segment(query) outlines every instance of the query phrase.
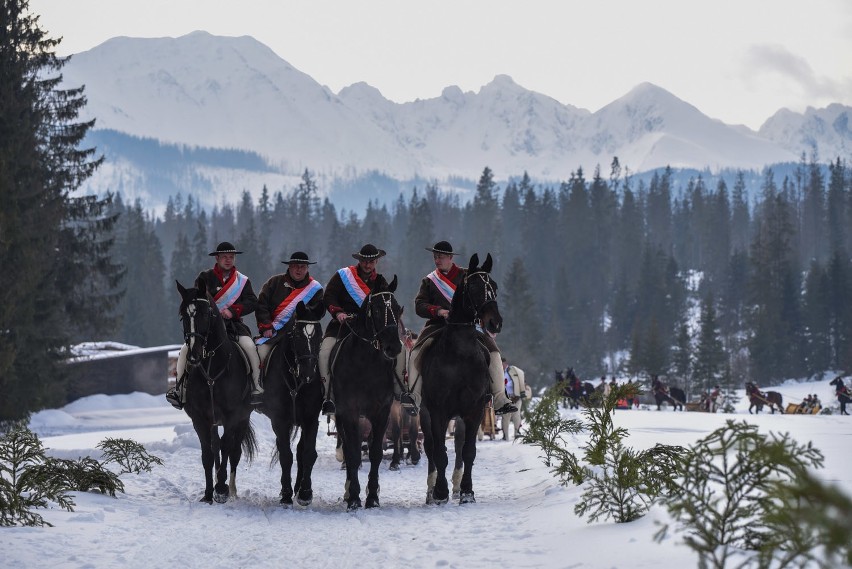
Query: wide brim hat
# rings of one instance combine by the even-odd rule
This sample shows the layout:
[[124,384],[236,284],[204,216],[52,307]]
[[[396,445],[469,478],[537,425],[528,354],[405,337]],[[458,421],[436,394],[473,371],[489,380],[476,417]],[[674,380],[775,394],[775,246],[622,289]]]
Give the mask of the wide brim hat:
[[358,253],[353,253],[352,257],[359,260],[371,260],[380,258],[386,255],[386,251],[380,249],[373,245],[368,243],[363,246]]
[[435,243],[432,248],[426,248],[426,250],[436,253],[450,255],[450,256],[459,255],[459,253],[453,252],[453,248],[451,244],[447,241],[440,241]]
[[221,242],[217,247],[214,252],[209,253],[209,256],[215,256],[221,254],[229,253],[236,254],[241,254],[242,252],[235,249],[234,245],[228,242]]
[[317,264],[313,261],[310,261],[309,256],[304,252],[298,251],[291,254],[290,259],[285,261],[281,261],[281,263],[286,264],[306,264],[304,265]]

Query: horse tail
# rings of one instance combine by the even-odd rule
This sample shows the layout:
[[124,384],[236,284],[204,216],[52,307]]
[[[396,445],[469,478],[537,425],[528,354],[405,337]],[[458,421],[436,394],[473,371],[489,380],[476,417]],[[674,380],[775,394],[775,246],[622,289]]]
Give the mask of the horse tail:
[[241,443],[243,451],[246,455],[249,462],[252,462],[258,450],[258,444],[256,434],[250,420],[247,420],[247,428],[245,429]]
[[290,442],[291,444],[297,440],[299,432],[300,432],[300,427],[295,424],[291,427],[290,432]]

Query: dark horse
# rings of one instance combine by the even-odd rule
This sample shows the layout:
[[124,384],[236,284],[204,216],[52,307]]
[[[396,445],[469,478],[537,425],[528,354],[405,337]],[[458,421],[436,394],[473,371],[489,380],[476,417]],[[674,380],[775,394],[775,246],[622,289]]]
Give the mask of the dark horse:
[[[413,465],[417,465],[422,457],[418,444],[420,421],[418,416],[412,416],[403,410],[399,400],[394,400],[391,409],[386,436],[386,440],[393,450],[389,470],[398,471],[400,463],[406,460]],[[406,457],[405,453],[406,449],[408,453]]]
[[830,382],[830,385],[835,386],[835,393],[840,405],[840,414],[843,415],[850,415],[846,410],[847,403],[852,402],[852,394],[847,386],[845,386],[841,376],[839,376]]
[[664,402],[670,403],[675,411],[684,409],[686,398],[684,391],[677,387],[669,387],[661,381],[655,376],[653,381],[652,388],[657,406],[657,411],[661,410],[661,404]]
[[581,403],[588,405],[590,397],[595,393],[595,386],[589,382],[582,382],[571,367],[563,371],[556,371],[555,378],[557,384],[560,388],[563,401],[563,407],[574,409],[578,409]]
[[[322,335],[321,324],[305,306],[303,302],[299,302],[294,315],[277,336],[278,340],[268,357],[265,366],[265,376],[264,412],[269,418],[276,436],[277,452],[281,469],[281,504],[286,506],[293,505],[294,488],[297,502],[301,506],[309,506],[313,497],[311,474],[317,458],[316,445],[322,396],[318,367],[318,356]],[[301,434],[296,449],[297,472],[294,485],[291,475],[294,457],[290,444],[297,434],[296,427],[300,428]]]
[[[251,461],[257,448],[255,437],[250,421],[252,408],[249,402],[249,369],[238,345],[228,337],[224,320],[205,288],[203,281],[199,281],[200,288],[185,289],[178,281],[177,288],[182,298],[179,311],[183,326],[184,340],[188,347],[187,362],[187,389],[185,411],[191,419],[200,442],[205,480],[205,491],[201,501],[225,503],[231,494],[237,495],[235,479],[236,471],[244,449]],[[227,466],[230,462],[230,484],[228,480]],[[214,466],[216,471],[216,483],[214,488],[213,477]],[[219,426],[223,427],[223,434],[219,435]]]
[[[464,467],[460,488],[460,503],[475,502],[472,480],[472,468],[476,453],[476,437],[490,393],[489,384],[489,350],[480,342],[480,333],[476,328],[477,322],[485,332],[496,334],[502,329],[502,318],[499,312],[496,293],[497,286],[491,277],[492,259],[490,253],[480,268],[478,255],[474,254],[470,260],[466,275],[453,296],[447,324],[435,334],[433,343],[422,354],[423,407],[421,411],[425,450],[428,460],[427,503],[445,504],[449,499],[449,489],[445,473],[448,463],[445,435],[449,420],[456,416],[456,437],[464,433],[462,452]],[[459,429],[459,422],[464,422],[464,431]]]
[[[342,445],[347,474],[344,498],[350,511],[362,507],[358,471],[361,461],[361,431],[358,418],[363,415],[371,424],[373,434],[383,434],[386,430],[393,397],[394,367],[395,359],[403,349],[399,332],[399,320],[403,311],[393,294],[398,282],[395,275],[386,291],[370,291],[359,310],[348,323],[350,333],[339,342],[331,355],[332,382],[336,403],[336,422]],[[379,507],[379,467],[383,457],[382,436],[372,436],[369,441],[370,470],[368,478],[365,508]]]
[[757,386],[751,382],[746,383],[746,393],[750,400],[749,413],[752,414],[752,409],[756,408],[755,413],[759,413],[762,409],[764,405],[768,405],[773,415],[776,408],[783,414],[783,399],[780,393],[773,391],[761,392]]

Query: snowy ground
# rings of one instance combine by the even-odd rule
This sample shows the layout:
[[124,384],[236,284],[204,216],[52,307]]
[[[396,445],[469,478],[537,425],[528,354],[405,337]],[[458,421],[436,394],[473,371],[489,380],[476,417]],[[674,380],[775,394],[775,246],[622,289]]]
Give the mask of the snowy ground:
[[[0,529],[0,567],[54,567],[58,568],[259,567],[450,567],[572,568],[695,567],[698,558],[675,538],[658,545],[651,538],[668,516],[659,508],[633,524],[589,523],[572,513],[581,489],[561,486],[547,471],[536,448],[501,440],[480,442],[474,472],[475,505],[425,506],[426,461],[391,473],[384,462],[381,471],[381,509],[347,513],[341,498],[345,476],[334,455],[334,437],[327,436],[324,419],[318,440],[319,458],[313,474],[314,503],[307,508],[284,509],[278,505],[280,468],[270,462],[275,440],[267,417],[255,415],[253,421],[260,443],[259,460],[241,464],[237,478],[239,498],[221,506],[198,503],[203,489],[199,443],[185,414],[172,409],[163,398],[138,393],[124,396],[92,396],[62,408],[38,413],[30,424],[54,455],[69,458],[100,455],[95,445],[105,437],[133,438],[165,462],[150,474],[122,476],[127,492],[114,498],[92,493],[75,494],[76,511],[40,511],[56,527]],[[736,415],[640,410],[616,412],[617,423],[630,429],[629,446],[647,448],[658,442],[687,446],[732,418],[751,421],[763,431],[790,432],[800,442],[812,441],[826,456],[826,468],[818,471],[823,479],[836,483],[852,496],[852,416],[749,416],[743,400]],[[824,403],[834,402],[833,390],[826,382],[780,385],[785,401],[799,402],[807,393],[817,393]]]

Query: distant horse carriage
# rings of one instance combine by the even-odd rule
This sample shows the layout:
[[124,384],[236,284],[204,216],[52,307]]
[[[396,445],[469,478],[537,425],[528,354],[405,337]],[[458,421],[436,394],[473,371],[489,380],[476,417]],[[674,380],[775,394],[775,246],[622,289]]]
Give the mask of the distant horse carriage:
[[746,394],[749,398],[750,404],[748,411],[752,415],[752,409],[755,409],[755,413],[759,413],[762,409],[764,405],[768,406],[773,414],[777,408],[780,413],[784,414],[783,402],[783,398],[781,394],[775,391],[771,391],[761,392],[754,382],[746,382]]
[[582,382],[576,374],[573,367],[562,371],[556,370],[554,376],[555,382],[562,396],[562,403],[563,407],[573,409],[578,409],[581,404],[588,405],[596,391],[595,386],[589,382]]
[[[399,322],[402,310],[394,295],[397,285],[396,275],[386,291],[370,290],[353,319],[348,322],[349,334],[339,342],[331,356],[333,390],[335,394],[337,411],[335,419],[342,446],[347,475],[344,496],[349,511],[362,507],[358,470],[361,463],[361,431],[359,420],[362,416],[369,420],[374,432],[382,433],[386,430],[393,398],[394,361],[402,349],[402,342],[399,333]],[[379,467],[383,458],[382,437],[372,436],[369,442],[370,467],[367,484],[365,508],[379,507]]]
[[[322,334],[320,322],[313,319],[303,302],[299,302],[294,315],[276,337],[276,342],[266,361],[264,378],[265,390],[263,411],[269,418],[276,437],[277,452],[281,469],[281,494],[280,503],[285,506],[293,504],[294,490],[298,505],[306,506],[311,503],[313,496],[311,474],[317,458],[316,445],[319,416],[323,397],[318,373],[318,355]],[[296,450],[297,471],[294,485],[291,475],[294,458],[290,443],[297,434],[297,427],[300,435]]]
[[683,410],[686,403],[686,396],[682,389],[673,386],[669,387],[656,376],[653,376],[652,385],[652,390],[658,411],[661,410],[663,402],[672,405],[674,411]]
[[[238,344],[229,338],[224,321],[215,302],[206,289],[204,281],[200,280],[197,288],[185,288],[177,281],[177,289],[181,296],[179,312],[183,328],[184,341],[187,346],[187,382],[185,411],[191,420],[200,442],[205,482],[205,489],[201,501],[223,503],[236,494],[236,471],[244,450],[251,461],[258,447],[250,420],[252,409],[249,396],[250,367]],[[230,481],[228,481],[228,465],[230,465]],[[213,477],[214,469],[216,475],[215,486]]]
[[[424,435],[424,447],[428,459],[427,502],[441,504],[448,502],[450,493],[446,477],[448,459],[445,436],[450,419],[456,416],[456,441],[457,456],[462,455],[463,470],[461,474],[459,500],[461,504],[475,502],[472,480],[472,468],[476,454],[476,437],[486,404],[490,397],[489,380],[489,350],[481,343],[476,324],[480,325],[484,332],[495,334],[501,330],[502,322],[497,303],[496,284],[490,275],[493,262],[490,253],[480,267],[478,255],[474,254],[470,260],[465,277],[453,295],[447,325],[435,334],[435,340],[421,355],[423,390],[423,406],[421,413]],[[464,431],[459,430],[460,423],[464,423]],[[463,431],[463,443],[458,439]]]

